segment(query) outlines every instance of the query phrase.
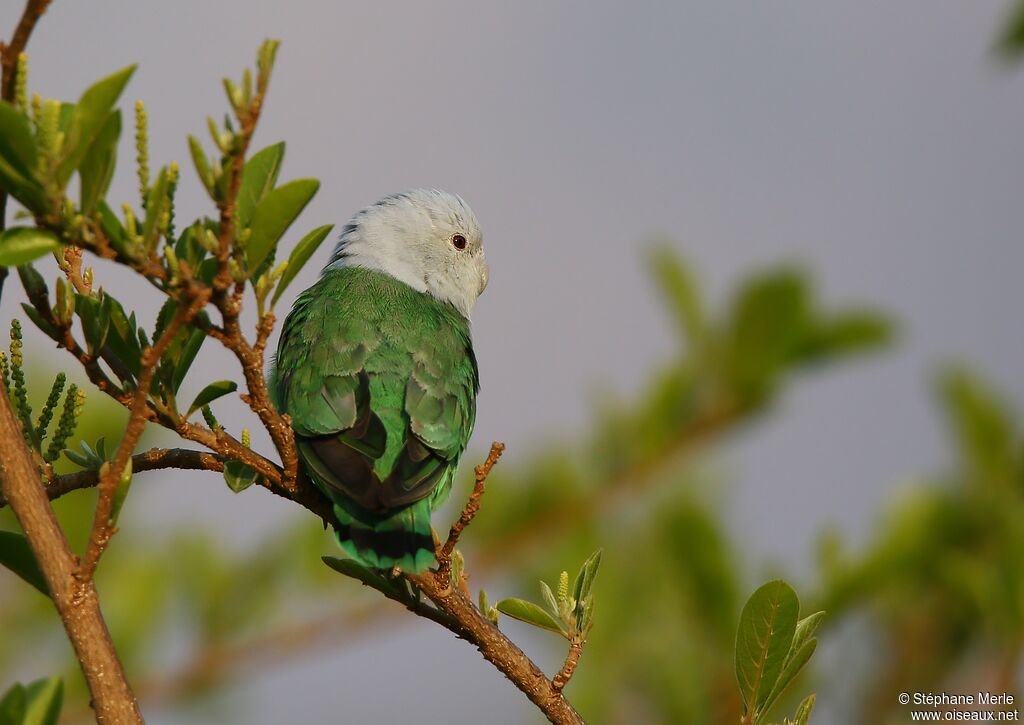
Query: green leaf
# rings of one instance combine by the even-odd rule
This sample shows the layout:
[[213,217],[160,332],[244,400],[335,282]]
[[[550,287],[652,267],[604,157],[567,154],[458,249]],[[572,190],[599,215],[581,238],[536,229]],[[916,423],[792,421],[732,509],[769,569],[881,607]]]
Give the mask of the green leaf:
[[189,134],[188,139],[189,147],[195,168],[200,179],[206,189],[211,196],[213,195],[215,183],[213,174],[206,154],[197,138]]
[[0,102],[0,187],[16,198],[32,212],[38,214],[46,213],[49,206],[49,201],[42,185],[36,177],[35,172],[37,164],[37,149],[28,118],[12,105],[6,102]]
[[116,163],[117,145],[121,131],[121,115],[119,110],[113,110],[107,117],[85,155],[79,168],[80,178],[80,200],[81,212],[85,215],[90,215],[100,200],[105,196],[112,178]]
[[80,318],[85,339],[90,350],[97,351],[101,349],[105,343],[109,328],[109,316],[104,312],[101,301],[94,296],[75,293],[75,311]]
[[49,596],[48,586],[27,540],[23,535],[9,531],[0,531],[0,564],[7,568],[45,595]]
[[191,405],[186,416],[187,417],[202,407],[223,396],[231,393],[238,389],[237,383],[231,380],[221,380],[207,385],[197,396]]
[[273,295],[271,305],[275,304],[289,285],[328,235],[333,228],[333,223],[316,228],[301,239],[288,258],[286,267]]
[[553,592],[548,584],[542,580],[540,583],[541,592],[546,605],[551,614],[557,619],[561,617],[557,600]]
[[244,166],[236,204],[236,219],[240,228],[248,228],[257,205],[275,185],[279,173],[285,150],[284,141],[262,149],[252,156]]
[[0,725],[21,725],[24,720],[28,700],[27,695],[26,688],[19,683],[14,683],[4,694],[0,701]]
[[757,721],[758,724],[763,723],[771,707],[797,676],[810,659],[816,649],[817,639],[811,638],[803,642],[800,646],[796,647],[787,660],[776,682],[771,691],[760,708],[760,715]]
[[680,328],[688,342],[693,346],[699,345],[704,335],[705,327],[705,318],[701,303],[700,291],[694,274],[675,252],[662,246],[650,255],[649,267],[673,316],[677,319]]
[[797,709],[794,722],[794,725],[808,725],[809,719],[814,707],[816,699],[816,694],[811,694],[801,702]]
[[111,527],[115,526],[127,495],[133,478],[132,463],[131,457],[129,458],[126,466],[119,479],[113,500],[109,521]]
[[19,226],[10,228],[0,233],[0,266],[18,266],[29,262],[50,252],[54,252],[61,248],[62,244],[56,235],[47,230],[30,227]]
[[94,462],[88,455],[72,449],[66,449],[62,452],[70,461],[86,469],[90,469],[94,468]]
[[395,588],[388,580],[363,566],[354,560],[327,556],[323,556],[322,561],[335,571],[359,581],[363,584],[379,591],[389,598],[404,602],[408,597]]
[[498,611],[508,616],[540,628],[560,634],[564,636],[565,632],[563,625],[556,620],[541,607],[531,602],[516,598],[507,598],[495,604]]
[[996,43],[995,50],[1005,59],[1011,61],[1019,60],[1024,51],[1024,2],[1017,0],[1007,15]]
[[65,157],[58,167],[57,176],[58,183],[63,187],[70,178],[73,171],[78,168],[101,130],[109,114],[135,69],[133,64],[97,82],[85,91],[73,109],[64,149]]
[[806,334],[809,325],[808,284],[804,275],[795,270],[783,269],[756,276],[747,282],[737,295],[731,314],[732,346],[730,352],[731,371],[735,382],[744,394],[759,396],[769,391],[782,367],[789,361]]
[[142,229],[143,245],[145,249],[154,249],[159,229],[159,221],[167,209],[168,174],[167,167],[162,167],[149,190],[146,202],[146,214]]
[[61,710],[63,699],[63,684],[60,677],[51,677],[30,683],[25,689],[27,701],[22,725],[57,725]]
[[8,163],[22,175],[31,178],[38,162],[38,153],[30,122],[27,116],[10,103],[0,100],[0,157]]
[[236,460],[230,460],[225,463],[223,474],[228,487],[235,493],[240,493],[254,484],[259,477],[257,472],[246,464]]
[[114,249],[124,255],[128,256],[125,244],[125,230],[117,216],[105,201],[100,200],[99,205],[101,228]]
[[57,340],[60,336],[57,330],[47,319],[43,317],[37,309],[26,303],[22,303],[21,306],[26,315],[41,331],[52,339]]
[[794,638],[799,610],[799,601],[795,592],[787,583],[781,580],[775,580],[765,584],[755,591],[743,608],[737,633],[735,657],[736,676],[746,711],[759,714],[765,701],[771,692],[783,668]]
[[1013,470],[1016,453],[1015,433],[1011,414],[1006,403],[1006,399],[966,369],[952,368],[945,371],[940,380],[940,389],[948,420],[955,434],[962,458],[986,478],[995,480]]
[[[141,370],[141,349],[138,344],[136,320],[133,313],[131,317],[127,317],[124,309],[118,300],[108,293],[104,295],[103,305],[107,307],[107,316],[110,322],[106,343],[110,350],[131,375],[138,377]],[[121,372],[115,369],[115,373],[121,376]],[[106,353],[103,358],[108,359]]]
[[803,618],[798,621],[796,628],[789,658],[806,642],[814,637],[825,615],[825,611],[820,611]]
[[286,231],[312,198],[319,187],[319,181],[312,179],[298,179],[270,191],[257,206],[253,215],[251,226],[251,234],[245,250],[250,271],[255,271],[270,253]]
[[192,333],[186,342],[182,350],[181,355],[175,367],[172,379],[172,392],[177,393],[186,375],[206,338],[206,334],[202,330],[196,329]]
[[889,342],[893,336],[893,325],[888,319],[879,314],[867,310],[846,312],[819,324],[807,334],[806,339],[800,344],[799,355],[802,359],[812,360],[868,351],[879,348]]
[[598,549],[584,563],[574,582],[574,596],[576,603],[574,615],[578,626],[582,629],[585,623],[588,608],[590,604],[592,586],[601,560],[602,550]]

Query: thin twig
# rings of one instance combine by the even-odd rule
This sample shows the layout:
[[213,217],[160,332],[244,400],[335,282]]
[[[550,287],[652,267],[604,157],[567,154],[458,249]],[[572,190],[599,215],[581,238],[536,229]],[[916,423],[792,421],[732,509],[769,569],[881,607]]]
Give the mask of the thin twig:
[[[18,58],[25,49],[37,22],[45,12],[51,0],[28,0],[9,44],[0,41],[0,98],[8,103],[14,101],[15,91],[15,78]],[[5,228],[8,196],[6,192],[0,192],[0,232]],[[9,268],[4,266],[0,268],[0,295],[2,295],[4,283],[9,272]]]
[[477,609],[473,601],[436,572],[429,572],[422,575],[405,574],[440,610],[458,622],[462,631],[455,633],[469,642],[535,704],[552,723],[584,723],[583,719],[530,658]]
[[49,5],[52,0],[28,0],[19,22],[9,43],[0,44],[0,64],[2,64],[2,90],[0,90],[3,100],[10,102],[14,99],[15,87],[14,82],[18,57],[25,49],[36,24]]
[[485,462],[475,468],[475,483],[474,488],[459,518],[452,526],[447,541],[437,552],[438,570],[417,575],[407,573],[403,575],[434,603],[439,611],[448,616],[456,625],[433,618],[458,636],[473,644],[480,652],[539,708],[552,723],[583,723],[581,717],[534,663],[492,622],[481,613],[472,600],[461,588],[453,588],[451,584],[451,556],[462,533],[471,522],[479,510],[486,480],[505,448],[504,443],[494,442]]
[[582,653],[585,641],[579,638],[574,638],[570,640],[570,648],[568,652],[564,663],[562,667],[552,680],[552,687],[557,691],[561,692],[571,679],[577,666]]
[[[180,448],[170,449],[154,448],[132,456],[132,469],[134,473],[166,469],[222,471],[224,466],[223,458],[214,453]],[[94,487],[99,483],[100,476],[98,470],[88,469],[72,473],[55,476],[45,486],[49,500],[54,500],[72,491]],[[7,500],[0,496],[0,509],[7,505]]]
[[177,312],[160,336],[155,345],[145,350],[142,356],[142,369],[135,392],[126,429],[113,460],[102,469],[99,484],[99,496],[88,547],[83,561],[76,574],[80,582],[91,579],[99,560],[113,533],[112,523],[110,519],[118,484],[146,423],[150,388],[159,362],[181,327],[186,324],[208,301],[211,292],[207,287],[197,291],[191,290],[192,297],[188,305],[180,305]]
[[437,556],[439,567],[438,572],[440,576],[450,581],[451,571],[451,557],[464,529],[469,525],[480,509],[480,503],[484,493],[486,480],[494,466],[500,458],[505,448],[505,444],[501,442],[493,442],[485,462],[474,467],[475,481],[473,490],[459,517],[451,527],[446,541]]

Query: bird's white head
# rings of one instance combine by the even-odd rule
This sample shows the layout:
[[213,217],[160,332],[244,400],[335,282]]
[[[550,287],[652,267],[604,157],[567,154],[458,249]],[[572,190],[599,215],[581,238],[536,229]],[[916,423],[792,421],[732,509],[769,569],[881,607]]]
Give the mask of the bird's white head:
[[416,189],[386,197],[358,212],[344,228],[325,271],[348,266],[357,266],[381,271],[416,289],[452,305],[468,318],[487,284],[489,271],[482,246],[482,234],[475,216],[465,201],[456,195],[438,190]]

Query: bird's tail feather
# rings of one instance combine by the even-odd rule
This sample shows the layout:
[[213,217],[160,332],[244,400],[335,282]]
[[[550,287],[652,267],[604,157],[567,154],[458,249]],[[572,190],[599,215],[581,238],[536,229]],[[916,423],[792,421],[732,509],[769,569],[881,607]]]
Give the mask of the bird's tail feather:
[[405,572],[420,573],[437,564],[430,520],[431,507],[429,499],[423,499],[388,516],[361,515],[348,507],[334,506],[337,521],[335,527],[337,540],[342,549],[352,558],[370,568],[385,570],[398,566]]

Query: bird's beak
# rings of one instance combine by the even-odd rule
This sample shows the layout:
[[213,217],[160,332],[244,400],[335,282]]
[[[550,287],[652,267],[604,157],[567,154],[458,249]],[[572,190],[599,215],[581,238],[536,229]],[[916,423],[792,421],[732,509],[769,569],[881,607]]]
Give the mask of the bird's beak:
[[487,286],[489,279],[489,267],[482,253],[481,253],[479,269],[479,287],[478,296],[483,293],[483,292]]

